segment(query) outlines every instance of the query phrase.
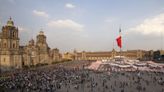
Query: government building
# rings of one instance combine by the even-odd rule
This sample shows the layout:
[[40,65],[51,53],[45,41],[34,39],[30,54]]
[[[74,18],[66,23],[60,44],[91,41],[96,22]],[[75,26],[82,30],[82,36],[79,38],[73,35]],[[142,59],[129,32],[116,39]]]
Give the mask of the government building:
[[55,48],[56,49],[51,49],[48,45],[46,41],[46,36],[45,36],[43,31],[40,31],[37,36],[36,38],[36,42],[32,39],[30,40],[28,44],[24,46],[20,46],[19,42],[20,42],[19,34],[19,30],[18,27],[15,26],[14,23],[11,18],[7,21],[7,23],[6,25],[2,27],[2,31],[0,33],[0,63],[1,69],[14,69],[21,68],[24,66],[34,66],[40,64],[51,64],[52,62],[59,61],[61,60],[61,56],[63,56],[59,53],[59,49]]
[[81,52],[77,52],[76,50],[72,53],[68,52],[64,54],[64,58],[70,60],[109,60],[115,57],[116,56],[120,56],[120,53],[122,57],[123,56],[124,56],[130,59],[140,59],[140,60],[144,58],[145,56],[146,51],[142,50],[132,50],[122,51],[121,53],[119,52],[114,49],[111,51],[106,51],[90,52],[83,51]]

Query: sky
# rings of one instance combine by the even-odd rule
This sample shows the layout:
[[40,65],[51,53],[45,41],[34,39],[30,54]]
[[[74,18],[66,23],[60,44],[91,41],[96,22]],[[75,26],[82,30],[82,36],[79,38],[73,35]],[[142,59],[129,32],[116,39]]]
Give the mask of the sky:
[[32,39],[36,40],[36,35],[38,35],[39,31],[43,31],[47,37],[47,42],[50,48],[58,48],[61,52],[74,51],[72,50],[83,51],[111,51],[114,47],[114,49],[119,50],[119,49],[116,43],[116,39],[119,35],[119,28],[121,28],[121,32],[123,45],[122,50],[134,50],[138,49],[147,50],[155,50],[164,49],[164,0],[0,0],[0,27],[4,26],[11,16],[15,26],[19,28],[20,45],[24,45],[28,44],[28,41]]

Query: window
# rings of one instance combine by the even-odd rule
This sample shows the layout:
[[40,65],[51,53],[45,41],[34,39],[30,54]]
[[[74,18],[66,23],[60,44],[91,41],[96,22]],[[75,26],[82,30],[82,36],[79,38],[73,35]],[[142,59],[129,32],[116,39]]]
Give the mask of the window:
[[14,37],[15,36],[15,32],[13,32],[12,36]]
[[13,45],[13,48],[15,48],[15,42]]
[[6,48],[6,43],[4,43],[4,48]]
[[5,57],[4,59],[4,63],[6,61]]

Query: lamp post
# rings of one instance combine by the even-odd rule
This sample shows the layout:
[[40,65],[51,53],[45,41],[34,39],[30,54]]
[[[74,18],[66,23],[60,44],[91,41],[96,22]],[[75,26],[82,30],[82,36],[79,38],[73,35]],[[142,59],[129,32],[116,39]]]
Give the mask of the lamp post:
[[31,52],[29,52],[28,56],[29,54],[29,58],[30,64],[29,63],[30,68],[32,64],[31,56]]
[[163,49],[163,32],[161,30],[161,52]]
[[34,65],[34,59],[35,55],[34,51],[31,51],[31,57],[32,65]]
[[29,59],[30,62],[30,66],[33,66],[34,65],[33,60],[34,54],[33,53],[35,52],[31,51],[29,53],[29,57],[30,61]]
[[[0,76],[2,71],[1,70],[2,69],[1,64],[1,60],[0,61]],[[0,39],[0,51],[1,49],[1,37]],[[0,59],[1,59],[1,55],[0,57]],[[1,51],[0,53],[1,54]]]

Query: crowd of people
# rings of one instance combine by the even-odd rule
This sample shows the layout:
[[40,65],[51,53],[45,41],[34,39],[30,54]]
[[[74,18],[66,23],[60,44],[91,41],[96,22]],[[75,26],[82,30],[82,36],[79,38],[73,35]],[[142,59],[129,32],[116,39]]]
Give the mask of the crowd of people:
[[11,73],[10,76],[6,77],[0,78],[0,90],[3,92],[164,92],[164,74],[163,72],[141,71],[113,71],[109,74],[105,72],[99,72],[87,69],[85,69],[84,65],[87,65],[83,62],[67,62],[69,63],[60,64],[52,66],[39,68],[35,69],[21,70],[17,72]]

